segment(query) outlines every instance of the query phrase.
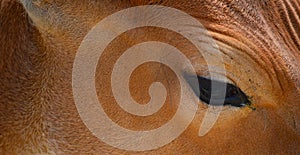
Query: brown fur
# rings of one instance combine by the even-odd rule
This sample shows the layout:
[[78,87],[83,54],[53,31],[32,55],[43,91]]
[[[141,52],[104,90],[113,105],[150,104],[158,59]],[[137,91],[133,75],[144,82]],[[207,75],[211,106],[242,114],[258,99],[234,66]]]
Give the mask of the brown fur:
[[[174,154],[226,153],[230,154],[253,153],[284,153],[299,154],[300,150],[300,98],[300,39],[300,3],[296,0],[259,0],[255,1],[245,0],[202,0],[196,1],[174,0],[160,0],[148,2],[142,0],[122,1],[102,1],[90,0],[78,1],[68,0],[64,1],[56,0],[0,0],[0,154],[21,154],[44,153],[71,154],[117,154],[121,153]],[[133,6],[150,3],[170,6],[184,11],[195,17],[206,27],[217,42],[224,55],[227,70],[231,79],[253,99],[253,104],[258,108],[255,112],[247,108],[234,109],[230,108],[225,109],[214,127],[205,137],[198,137],[197,133],[206,107],[203,103],[199,103],[200,107],[193,122],[183,134],[171,143],[159,149],[146,152],[128,152],[116,149],[100,141],[86,128],[79,116],[75,106],[72,94],[72,67],[76,51],[86,33],[98,22],[105,17],[119,10]],[[124,50],[133,45],[146,40],[157,40],[169,43],[184,51],[188,57],[194,58],[196,51],[184,38],[171,32],[155,28],[140,28],[123,34],[115,40],[106,50],[98,66],[96,77],[96,85],[98,93],[105,94],[98,98],[107,103],[103,105],[111,118],[123,126],[133,129],[144,129],[155,128],[168,120],[176,110],[178,99],[178,83],[169,69],[155,64],[145,64],[135,71],[132,78],[137,81],[143,77],[143,82],[131,83],[132,96],[140,103],[146,103],[149,99],[147,88],[153,81],[161,81],[168,89],[168,96],[164,110],[153,116],[142,118],[127,114],[118,107],[112,97],[109,80],[111,72],[111,68],[118,57]],[[132,125],[128,120],[135,121]]]

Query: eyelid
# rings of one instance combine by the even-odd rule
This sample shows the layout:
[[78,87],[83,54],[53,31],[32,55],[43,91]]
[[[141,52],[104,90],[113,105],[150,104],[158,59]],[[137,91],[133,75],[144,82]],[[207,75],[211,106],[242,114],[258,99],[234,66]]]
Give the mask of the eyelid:
[[[192,64],[192,66],[187,66],[183,68],[183,74],[184,76],[188,75],[190,76],[194,74],[196,71],[196,76],[204,77],[205,78],[226,83],[235,84],[234,80],[231,78],[229,76],[236,77],[231,75],[234,75],[228,72],[229,71],[224,71],[221,67],[215,66],[209,66],[209,68],[205,62],[201,62],[198,60],[200,58],[198,57],[194,57],[191,62]],[[195,70],[190,70],[192,68]],[[201,57],[200,60],[202,60]]]
[[[213,80],[214,81],[222,82],[224,83],[231,84],[237,87],[237,83],[241,82],[240,81],[240,80],[236,75],[229,71],[228,70],[224,71],[225,70],[221,68],[223,67],[213,66],[208,66],[204,58],[200,55],[197,55],[190,58],[192,66],[187,66],[183,68],[183,76],[191,76],[195,74],[196,71],[196,75],[194,76],[198,76]],[[193,70],[189,70],[192,68],[193,68]]]

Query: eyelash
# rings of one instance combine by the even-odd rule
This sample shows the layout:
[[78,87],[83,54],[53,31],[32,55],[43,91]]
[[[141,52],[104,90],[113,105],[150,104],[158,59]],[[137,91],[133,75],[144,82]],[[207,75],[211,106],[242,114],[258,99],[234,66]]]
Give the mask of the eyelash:
[[[236,107],[243,107],[247,105],[250,105],[251,103],[248,96],[239,88],[236,86],[232,84],[219,81],[199,76],[197,76],[197,79],[200,85],[189,83],[193,80],[189,80],[189,79],[194,77],[188,76],[185,77],[185,78],[192,88],[194,92],[197,96],[201,100],[207,104],[217,106],[223,106],[228,105]],[[217,84],[226,85],[226,90],[225,97],[224,99],[223,93],[218,92],[218,90],[211,90],[211,83],[214,82]],[[220,104],[220,99],[224,102],[221,102],[223,104]]]

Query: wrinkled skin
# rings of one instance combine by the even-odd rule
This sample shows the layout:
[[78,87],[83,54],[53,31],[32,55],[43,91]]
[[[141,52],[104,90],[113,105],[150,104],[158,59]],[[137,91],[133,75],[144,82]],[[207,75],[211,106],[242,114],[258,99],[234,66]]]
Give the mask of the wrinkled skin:
[[[176,8],[186,12],[199,20],[208,30],[217,43],[223,54],[229,78],[251,98],[255,111],[246,107],[242,108],[226,107],[222,112],[217,122],[209,133],[202,137],[198,136],[199,127],[205,111],[206,105],[200,102],[196,116],[188,128],[176,139],[169,144],[155,150],[143,152],[135,152],[120,150],[106,144],[93,135],[86,127],[80,118],[75,106],[72,94],[72,66],[76,52],[83,38],[92,27],[102,19],[119,10],[133,6],[151,3],[141,0],[124,1],[88,0],[81,1],[43,0],[0,0],[0,154],[31,154],[35,153],[78,154],[117,154],[121,153],[132,154],[167,154],[246,153],[285,153],[300,154],[300,72],[300,2],[296,0],[282,0],[277,1],[267,0],[254,1],[246,0],[216,0],[212,1],[204,0],[193,1],[179,0],[174,1],[168,0],[154,1],[150,4],[159,4]],[[197,51],[184,38],[171,32],[156,28],[139,28],[121,35],[107,48],[98,65],[96,77],[96,87],[100,100],[106,103],[104,106],[109,116],[116,122],[128,128],[137,130],[141,129],[145,130],[155,128],[166,122],[176,110],[178,99],[178,81],[169,69],[154,63],[145,64],[136,69],[132,76],[133,80],[130,85],[130,89],[140,91],[132,91],[132,96],[140,103],[147,103],[149,99],[148,88],[153,81],[160,81],[167,87],[168,95],[163,111],[144,119],[126,113],[116,105],[111,93],[111,89],[108,83],[110,78],[110,68],[124,50],[140,42],[148,40],[157,40],[169,43],[180,49],[197,64],[202,60],[201,56],[193,57]],[[203,71],[198,69],[199,75]]]

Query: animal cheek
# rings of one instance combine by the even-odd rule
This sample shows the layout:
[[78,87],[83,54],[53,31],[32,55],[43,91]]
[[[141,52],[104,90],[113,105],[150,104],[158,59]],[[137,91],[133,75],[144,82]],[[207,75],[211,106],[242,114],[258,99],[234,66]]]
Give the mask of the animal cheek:
[[290,100],[286,101],[278,106],[276,109],[276,112],[278,116],[280,116],[287,126],[288,126],[296,131],[299,131],[300,129],[300,109],[299,105],[300,101],[296,99],[293,100],[292,101]]
[[264,118],[265,122],[269,122],[271,121],[275,124],[282,124],[280,125],[283,129],[284,128],[294,129],[295,131],[299,131],[300,125],[300,111],[300,107],[296,105],[300,103],[294,96],[290,97],[288,97],[281,100],[277,100],[259,99],[255,104],[255,106],[257,110],[257,112],[253,112],[264,116]]

